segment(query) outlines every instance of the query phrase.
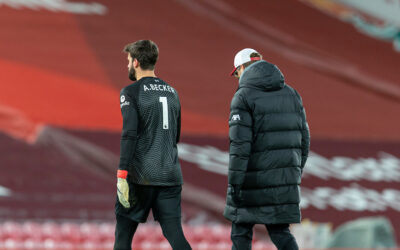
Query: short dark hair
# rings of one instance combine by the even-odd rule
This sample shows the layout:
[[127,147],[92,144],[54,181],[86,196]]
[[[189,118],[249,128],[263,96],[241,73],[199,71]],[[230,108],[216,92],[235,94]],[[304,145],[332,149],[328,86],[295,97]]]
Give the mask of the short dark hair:
[[[256,52],[254,52],[250,54],[250,58],[255,57],[260,57],[260,59],[262,59],[262,55]],[[245,63],[244,62],[243,67],[246,68],[252,64],[258,61],[250,61]]]
[[140,40],[129,44],[124,47],[124,52],[126,52],[130,54],[132,58],[133,59],[137,59],[140,65],[141,69],[146,70],[154,70],[156,62],[157,62],[159,51],[157,46],[153,41],[149,40]]

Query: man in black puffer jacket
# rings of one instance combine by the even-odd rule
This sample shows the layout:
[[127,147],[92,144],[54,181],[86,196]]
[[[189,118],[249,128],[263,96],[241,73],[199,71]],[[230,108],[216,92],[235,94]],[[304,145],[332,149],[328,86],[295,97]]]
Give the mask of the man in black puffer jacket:
[[224,215],[228,220],[232,221],[232,230],[231,237],[233,244],[232,249],[239,250],[251,249],[252,233],[254,224],[265,224],[271,239],[278,249],[298,249],[296,241],[289,230],[289,224],[294,223],[299,223],[301,219],[300,206],[300,187],[302,172],[308,156],[310,140],[309,130],[301,98],[297,91],[285,83],[283,75],[276,66],[263,60],[260,54],[252,49],[244,49],[236,54],[234,62],[235,68],[232,73],[239,78],[239,87],[232,100],[229,125],[230,149],[227,200]]

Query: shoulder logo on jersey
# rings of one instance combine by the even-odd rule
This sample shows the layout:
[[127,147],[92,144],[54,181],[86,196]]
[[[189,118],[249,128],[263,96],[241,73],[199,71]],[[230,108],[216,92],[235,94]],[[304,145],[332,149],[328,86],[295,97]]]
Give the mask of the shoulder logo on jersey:
[[130,102],[126,101],[126,97],[123,95],[121,95],[120,100],[121,104],[120,105],[121,108],[125,106],[129,106],[130,104]]
[[231,120],[234,121],[240,121],[240,115],[238,114],[236,114],[232,116]]

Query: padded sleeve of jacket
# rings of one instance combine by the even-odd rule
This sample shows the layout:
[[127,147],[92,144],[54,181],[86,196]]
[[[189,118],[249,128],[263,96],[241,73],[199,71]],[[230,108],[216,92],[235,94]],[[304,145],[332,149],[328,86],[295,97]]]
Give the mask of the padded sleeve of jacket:
[[122,89],[121,92],[121,104],[120,102],[121,107],[121,111],[123,119],[123,126],[121,138],[120,154],[120,158],[119,169],[122,170],[126,170],[130,173],[130,164],[132,161],[135,151],[137,140],[138,116],[138,112],[137,108],[136,101],[133,96],[124,89]]
[[244,181],[245,176],[251,151],[251,146],[253,133],[252,128],[253,123],[252,116],[250,109],[244,97],[237,93],[236,93],[232,100],[230,117],[229,124],[230,152],[228,183],[232,185],[242,185]]
[[[310,133],[308,124],[306,118],[306,113],[304,108],[302,104],[301,108],[302,124],[302,139],[301,146],[302,152],[301,169],[303,170],[304,167],[308,157],[310,145]],[[301,102],[301,97],[300,100]]]
[[179,143],[180,139],[181,129],[181,108],[179,108],[179,114],[178,119],[177,130],[176,143]]

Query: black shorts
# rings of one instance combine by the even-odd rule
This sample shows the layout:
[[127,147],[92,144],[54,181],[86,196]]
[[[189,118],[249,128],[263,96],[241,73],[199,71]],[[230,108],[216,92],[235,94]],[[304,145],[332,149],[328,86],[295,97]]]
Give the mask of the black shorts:
[[155,220],[159,221],[162,220],[177,218],[181,218],[181,193],[182,189],[181,185],[175,186],[148,186],[144,185],[130,184],[130,192],[129,196],[131,205],[134,198],[137,202],[128,209],[124,208],[120,203],[117,196],[115,210],[116,214],[122,216],[127,217],[134,221],[141,223],[146,222],[148,216],[151,208]]

